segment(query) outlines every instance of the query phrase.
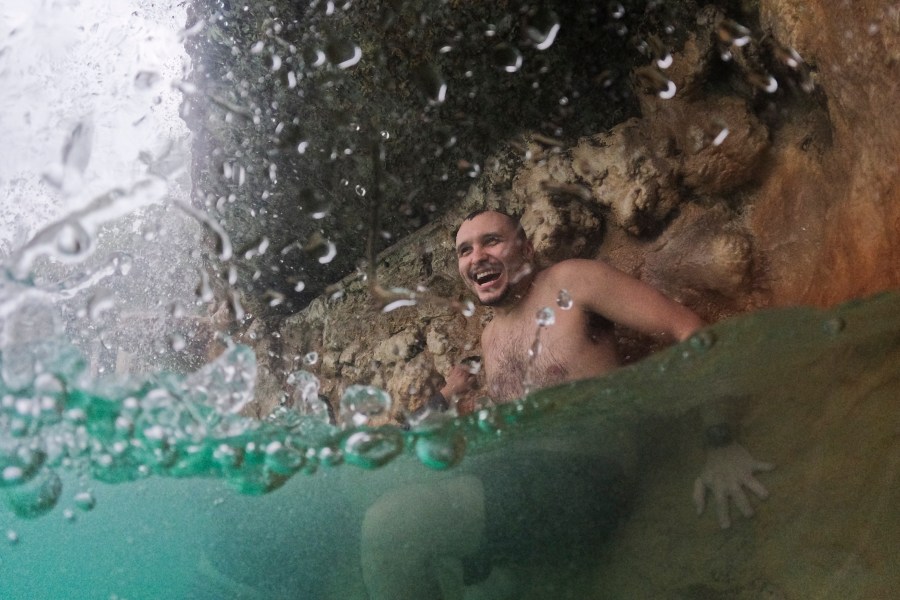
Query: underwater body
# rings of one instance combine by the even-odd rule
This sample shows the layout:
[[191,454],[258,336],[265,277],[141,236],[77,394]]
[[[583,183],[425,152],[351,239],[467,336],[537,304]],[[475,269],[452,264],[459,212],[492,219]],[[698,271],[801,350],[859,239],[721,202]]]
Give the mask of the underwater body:
[[[717,324],[684,343],[605,378],[568,384],[434,427],[406,430],[391,426],[337,430],[322,422],[261,424],[238,417],[211,418],[208,405],[185,398],[187,389],[171,382],[133,382],[126,399],[83,388],[72,356],[61,356],[45,366],[60,385],[42,395],[44,410],[24,411],[20,402],[35,403],[35,390],[4,391],[4,480],[6,540],[2,584],[3,597],[132,598],[366,598],[359,567],[359,533],[364,511],[384,493],[411,484],[429,484],[475,471],[483,477],[542,477],[551,473],[518,472],[531,447],[562,441],[572,455],[616,446],[624,430],[671,428],[693,408],[726,395],[753,402],[745,437],[778,464],[778,474],[767,480],[774,494],[754,520],[737,524],[722,548],[723,536],[686,511],[687,479],[675,483],[681,497],[667,498],[669,506],[643,511],[639,503],[633,518],[676,520],[654,534],[653,548],[676,545],[685,529],[697,529],[690,561],[700,574],[719,560],[746,561],[753,592],[781,593],[786,597],[820,584],[819,596],[877,597],[896,583],[890,561],[857,566],[834,577],[827,564],[851,564],[861,552],[890,551],[900,527],[896,514],[896,388],[900,374],[900,294],[887,293],[826,312],[809,309],[773,310]],[[610,555],[574,557],[557,548],[570,564],[555,574],[532,571],[525,597],[616,597],[655,592],[635,575],[647,568],[634,546],[622,557],[613,534]],[[696,450],[670,436],[662,445],[675,454],[650,459],[654,469],[682,470]],[[813,519],[823,547],[796,548],[778,532]],[[827,492],[818,480],[802,480],[822,461],[846,462],[852,471],[830,475]],[[872,483],[852,472],[853,462],[874,454],[883,462],[882,476]],[[666,493],[653,469],[638,475],[646,495]],[[854,535],[817,520],[828,514],[862,524]],[[856,493],[866,495],[855,507],[826,496],[844,490]],[[532,500],[556,507],[567,490],[558,488]],[[841,408],[846,415],[824,426],[818,414]],[[174,443],[164,446],[156,432],[165,427]],[[40,447],[53,448],[57,455],[35,458]],[[20,466],[21,482],[9,478],[13,466]],[[773,538],[760,537],[753,529],[766,527]],[[797,551],[809,561],[798,573]]]
[[[628,465],[632,488],[626,514],[609,514],[613,527],[594,548],[574,548],[552,524],[524,521],[504,503],[498,512],[544,542],[538,547],[522,545],[511,558],[521,598],[884,598],[900,586],[896,572],[900,534],[900,410],[900,304],[895,263],[872,248],[871,261],[843,259],[802,297],[779,279],[787,265],[801,270],[816,259],[813,220],[792,225],[778,212],[766,222],[772,245],[798,254],[771,254],[768,285],[782,293],[768,308],[727,303],[732,289],[720,285],[696,304],[722,302],[724,317],[686,341],[599,379],[569,383],[466,415],[414,421],[387,376],[371,375],[367,353],[349,357],[342,376],[326,374],[327,355],[349,353],[350,344],[297,343],[282,329],[244,327],[302,309],[314,296],[331,308],[354,290],[329,287],[375,254],[373,237],[383,246],[424,224],[440,225],[434,190],[471,184],[490,162],[479,144],[496,130],[465,130],[467,119],[450,111],[459,82],[484,76],[453,72],[453,62],[413,70],[423,114],[395,124],[379,113],[354,121],[330,113],[311,113],[308,130],[285,119],[259,140],[247,133],[278,111],[281,98],[255,104],[251,62],[284,78],[282,89],[302,89],[309,104],[364,105],[344,75],[370,63],[372,45],[347,45],[338,34],[303,55],[306,87],[285,73],[292,20],[275,21],[276,3],[192,2],[198,21],[175,2],[116,7],[96,1],[40,4],[26,9],[0,2],[6,45],[0,52],[8,142],[3,150],[0,313],[0,598],[367,598],[361,563],[363,521],[378,501],[417,486],[433,489],[467,476],[510,483],[511,496],[523,481],[541,481],[527,500],[572,531],[597,525],[579,519],[585,499],[567,466],[589,457]],[[721,531],[710,507],[698,518],[689,499],[703,456],[698,409],[725,399],[741,414],[740,441],[776,470],[759,475],[771,497],[753,504],[756,514]],[[522,3],[504,19],[477,21],[441,37],[434,53],[452,61],[462,37],[507,37],[486,55],[493,68],[543,90],[573,75],[540,63],[544,51],[568,41],[556,15]],[[411,148],[432,160],[405,164],[394,155],[370,168],[365,146],[330,134],[375,127],[382,149],[443,122],[438,141]],[[660,2],[611,3],[590,13],[586,28],[600,20],[613,36],[653,25]],[[480,319],[431,273],[438,241],[409,252],[441,301],[434,310],[471,329]],[[309,2],[310,48],[331,18],[363,15],[374,3]],[[387,287],[393,310],[356,317],[372,330],[405,317],[425,292]],[[619,90],[598,65],[587,86],[554,100],[553,127],[580,119],[564,109],[588,89],[608,89],[611,106]],[[295,165],[276,160],[285,145],[314,172],[299,195],[277,195]],[[181,52],[195,41],[247,59],[213,67]],[[879,284],[838,289],[844,263],[861,272],[878,263]],[[867,242],[893,238],[891,218],[864,222]],[[712,118],[713,147],[741,135],[737,116],[728,126]],[[233,86],[235,95],[202,86],[202,67]],[[639,229],[648,215],[631,218],[617,205],[605,208],[630,229]],[[717,272],[713,264],[670,261],[671,271]],[[659,50],[651,42],[608,50],[640,57]],[[471,19],[453,3],[434,2],[434,23],[449,13]],[[728,21],[731,51],[746,46],[744,28]],[[429,21],[427,13],[411,26],[399,3],[388,3],[411,33]],[[182,121],[212,123],[191,142]],[[815,203],[774,175],[780,194]],[[693,12],[694,3],[670,3],[672,20]],[[803,151],[822,152],[819,136],[803,134]],[[317,396],[319,384],[332,395],[337,421]],[[533,461],[534,450],[552,447],[556,461]],[[890,35],[888,14],[867,36]],[[631,114],[616,104],[599,124]],[[286,386],[272,393],[271,372],[286,376]],[[814,80],[806,68],[797,68],[799,89]],[[584,203],[584,188],[572,189],[556,186]],[[437,343],[411,357],[438,356]],[[892,197],[854,190],[854,199]],[[293,217],[279,201],[301,207]],[[384,88],[404,99],[404,86]]]

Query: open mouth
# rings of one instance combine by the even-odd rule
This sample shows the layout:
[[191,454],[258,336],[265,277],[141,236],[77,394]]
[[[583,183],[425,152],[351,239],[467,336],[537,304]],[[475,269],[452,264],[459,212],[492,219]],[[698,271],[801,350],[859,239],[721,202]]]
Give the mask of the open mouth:
[[479,286],[484,286],[489,284],[495,281],[500,278],[501,273],[498,271],[488,270],[490,271],[482,271],[475,274],[472,278],[475,283]]

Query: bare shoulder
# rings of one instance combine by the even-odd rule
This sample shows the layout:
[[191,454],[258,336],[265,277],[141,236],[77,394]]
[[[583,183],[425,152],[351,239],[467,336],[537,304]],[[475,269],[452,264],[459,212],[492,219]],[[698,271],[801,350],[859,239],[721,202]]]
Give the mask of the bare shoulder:
[[548,284],[559,285],[572,285],[577,283],[583,281],[585,277],[594,277],[609,273],[613,268],[604,261],[595,259],[566,259],[547,268],[543,271],[544,277]]

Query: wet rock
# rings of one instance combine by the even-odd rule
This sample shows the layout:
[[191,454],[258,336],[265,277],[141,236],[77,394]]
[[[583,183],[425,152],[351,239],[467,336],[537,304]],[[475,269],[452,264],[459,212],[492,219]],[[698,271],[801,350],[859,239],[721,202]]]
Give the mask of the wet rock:
[[609,132],[582,139],[571,151],[571,163],[575,177],[589,189],[592,198],[601,205],[609,208],[617,225],[636,235],[658,230],[660,224],[681,201],[677,185],[677,164],[653,149],[651,138],[640,121],[633,119],[614,128]]

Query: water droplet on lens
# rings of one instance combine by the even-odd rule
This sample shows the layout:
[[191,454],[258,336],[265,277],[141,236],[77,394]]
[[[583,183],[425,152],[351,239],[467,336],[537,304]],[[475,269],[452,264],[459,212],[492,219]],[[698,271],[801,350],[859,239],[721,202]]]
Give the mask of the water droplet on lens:
[[558,295],[557,300],[557,305],[563,310],[570,310],[573,306],[574,302],[569,292],[565,289],[561,289]]
[[515,73],[521,68],[523,60],[521,53],[518,49],[511,45],[506,43],[501,43],[494,47],[492,54],[492,59],[495,66],[501,70],[508,73]]
[[548,307],[544,307],[539,310],[536,315],[536,321],[539,327],[547,327],[553,325],[555,322],[555,313],[552,308]]
[[351,385],[345,391],[340,401],[342,415],[347,415],[354,426],[367,425],[374,417],[385,416],[389,413],[392,403],[390,395],[385,391],[375,386],[361,385]]

